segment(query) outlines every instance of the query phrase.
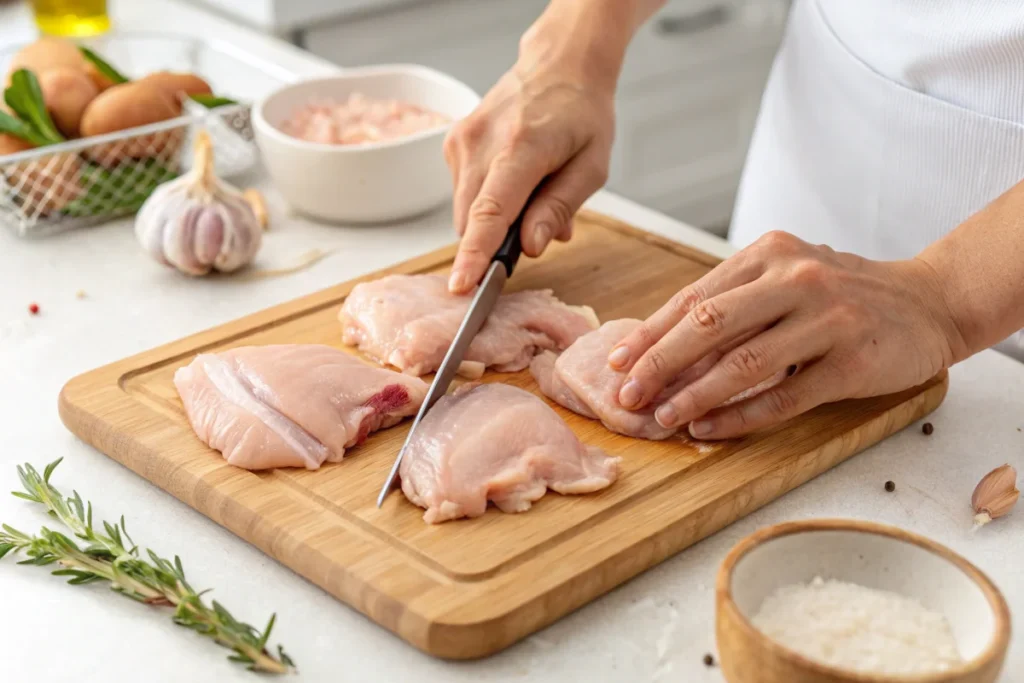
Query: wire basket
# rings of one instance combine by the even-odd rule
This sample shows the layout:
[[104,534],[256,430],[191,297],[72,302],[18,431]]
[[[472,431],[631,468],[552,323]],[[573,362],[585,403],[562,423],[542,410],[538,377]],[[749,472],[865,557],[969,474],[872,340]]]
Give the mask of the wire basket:
[[[158,185],[185,172],[191,167],[194,136],[201,128],[207,131],[213,144],[216,174],[228,178],[251,169],[259,157],[253,139],[249,104],[226,105],[210,109],[186,100],[183,115],[175,119],[100,136],[89,137],[0,157],[0,223],[24,237],[36,237],[99,223],[134,213]],[[287,79],[275,76],[256,62],[218,46],[201,43],[191,38],[154,34],[113,34],[86,42],[123,72],[136,77],[158,70],[190,71],[204,76],[216,93],[237,99],[255,99]],[[8,61],[18,47],[0,53],[0,69],[6,74]]]

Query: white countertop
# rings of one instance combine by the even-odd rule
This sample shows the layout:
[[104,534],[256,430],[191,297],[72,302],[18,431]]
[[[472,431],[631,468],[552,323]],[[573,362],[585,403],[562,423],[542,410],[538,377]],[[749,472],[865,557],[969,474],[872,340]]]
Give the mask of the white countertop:
[[[722,681],[718,668],[706,670],[701,657],[714,649],[713,581],[719,561],[738,539],[760,527],[788,519],[832,516],[864,518],[901,526],[947,544],[988,572],[1018,614],[1024,601],[1024,510],[971,534],[969,499],[977,479],[1004,461],[1024,466],[1024,365],[988,351],[953,369],[949,398],[931,418],[936,432],[928,438],[915,425],[502,653],[481,662],[449,663],[425,656],[209,520],[71,436],[57,418],[56,398],[63,383],[77,373],[430,250],[453,240],[447,212],[393,227],[349,228],[321,226],[294,218],[271,196],[274,224],[263,253],[280,252],[270,264],[282,264],[313,246],[340,250],[305,272],[263,281],[188,280],[152,263],[141,254],[126,220],[45,240],[24,241],[0,232],[0,429],[8,445],[0,453],[0,491],[18,488],[14,465],[28,461],[39,467],[64,455],[54,483],[94,500],[97,516],[113,519],[124,513],[135,540],[164,554],[180,554],[195,586],[215,588],[213,595],[240,617],[255,624],[278,612],[273,642],[283,643],[300,666],[298,680],[309,681],[657,681]],[[226,662],[225,651],[170,623],[168,614],[109,594],[103,586],[69,587],[40,568],[17,566],[8,559],[0,563],[0,585],[4,598],[2,681],[254,681],[253,675]],[[292,48],[170,0],[116,4],[115,19],[122,28],[160,27],[229,41],[301,76],[333,68]],[[722,241],[604,192],[590,206],[650,230],[725,257],[731,249]],[[31,505],[2,494],[0,520],[29,532],[48,522]],[[0,10],[0,45],[30,30],[21,10]],[[1002,681],[1018,681],[1024,673],[1024,641],[1016,634]],[[895,494],[882,491],[889,478],[898,485]],[[41,315],[29,316],[29,303],[39,302]]]

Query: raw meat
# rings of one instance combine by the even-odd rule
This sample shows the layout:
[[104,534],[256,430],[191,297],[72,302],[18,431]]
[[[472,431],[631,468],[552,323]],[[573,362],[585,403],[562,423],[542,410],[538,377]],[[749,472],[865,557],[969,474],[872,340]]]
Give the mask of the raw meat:
[[560,417],[543,401],[534,395],[510,385],[473,383],[441,398],[425,416],[416,431],[400,467],[402,490],[410,501],[426,509],[424,520],[429,523],[483,515],[489,499],[504,512],[523,512],[543,496],[548,488],[563,494],[577,494],[593,492],[607,487],[617,478],[619,458],[610,457],[598,448],[583,445]]
[[358,144],[396,139],[439,127],[449,122],[450,118],[409,103],[396,100],[378,100],[369,98],[359,93],[352,93],[345,102],[339,103],[327,100],[309,103],[298,109],[281,124],[281,130],[294,137],[311,142],[327,144]]
[[[393,275],[355,286],[340,311],[344,343],[358,346],[363,352],[384,364],[389,364],[406,373],[418,376],[432,372],[439,367],[465,315],[472,296],[456,296],[448,292],[445,276],[437,275]],[[550,290],[529,290],[502,295],[490,317],[472,343],[459,374],[475,379],[489,366],[503,372],[514,372],[527,367],[534,354],[541,350],[566,348],[579,337],[598,327],[597,317],[589,307],[568,305],[555,298]]]
[[174,381],[194,431],[203,442],[222,453],[229,464],[252,470],[282,467],[303,467],[315,471],[324,461],[339,462],[347,449],[364,441],[369,433],[398,423],[402,418],[415,414],[426,395],[427,386],[423,381],[369,365],[341,350],[321,345],[271,345],[242,347],[217,354],[201,354],[175,374]]
[[[536,357],[531,364],[531,371],[544,394],[561,405],[581,415],[599,420],[611,431],[629,436],[653,440],[661,440],[671,437],[686,425],[669,428],[662,427],[655,419],[654,412],[659,404],[706,373],[722,357],[718,352],[710,354],[688,369],[644,409],[633,411],[623,408],[618,401],[618,393],[627,375],[608,366],[608,356],[613,347],[641,324],[641,320],[621,319],[607,322],[598,329],[581,337],[560,355],[546,352]],[[731,398],[721,405],[728,405],[753,396],[781,382],[788,373],[782,371],[767,380]]]

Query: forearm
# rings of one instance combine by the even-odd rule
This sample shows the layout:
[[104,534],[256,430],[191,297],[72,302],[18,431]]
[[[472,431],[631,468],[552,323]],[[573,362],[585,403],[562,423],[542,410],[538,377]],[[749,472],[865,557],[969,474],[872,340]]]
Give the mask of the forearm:
[[556,62],[563,68],[577,75],[581,86],[615,87],[629,43],[641,25],[665,4],[666,0],[552,0],[542,15],[523,36],[520,45],[520,67],[528,70]]
[[1020,182],[963,223],[952,232],[923,251],[918,258],[931,266],[941,280],[945,302],[956,328],[953,352],[956,361],[996,344],[1024,326],[1024,182]]

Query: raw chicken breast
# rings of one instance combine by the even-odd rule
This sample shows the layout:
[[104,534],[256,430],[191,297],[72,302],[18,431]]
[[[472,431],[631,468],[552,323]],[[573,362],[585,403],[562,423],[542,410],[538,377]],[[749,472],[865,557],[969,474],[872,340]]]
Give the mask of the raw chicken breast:
[[216,354],[199,354],[190,365],[179,369],[173,378],[192,426],[200,440],[222,453],[229,464],[252,470],[282,467],[304,467],[314,471],[325,461],[339,462],[347,449],[364,441],[369,433],[398,423],[402,418],[415,414],[425,397],[428,387],[423,381],[369,365],[343,351],[322,345],[272,345],[243,347]]
[[396,139],[441,126],[449,122],[448,117],[403,101],[372,99],[360,93],[351,93],[346,101],[312,101],[295,111],[280,127],[282,131],[297,138],[316,143],[337,144],[357,144]]
[[[641,324],[641,320],[622,319],[607,322],[597,330],[583,336],[559,356],[548,351],[536,357],[531,364],[531,371],[544,394],[561,405],[581,415],[599,420],[611,431],[629,436],[653,440],[667,439],[686,425],[669,428],[662,427],[654,418],[654,411],[660,403],[703,375],[717,362],[721,355],[717,353],[710,354],[687,370],[662,392],[661,396],[642,410],[632,411],[623,408],[618,402],[618,394],[627,374],[614,370],[608,364],[608,355],[613,347]],[[743,392],[722,404],[727,405],[753,396],[781,382],[787,375],[785,370],[754,387]]]
[[[383,364],[390,364],[405,373],[418,376],[432,372],[439,367],[465,315],[473,296],[458,296],[448,293],[446,277],[439,275],[393,275],[356,286],[348,296],[339,314],[345,344],[353,345]],[[597,317],[591,308],[570,306],[555,298],[550,290],[531,290],[502,295],[490,317],[472,343],[459,373],[475,380],[488,366],[504,372],[518,371],[526,367],[539,350],[568,348],[578,337],[598,327]]]
[[426,509],[424,520],[429,523],[483,515],[489,499],[504,512],[525,512],[550,489],[563,494],[589,493],[607,487],[617,478],[619,459],[608,456],[598,448],[583,445],[560,417],[542,399],[510,385],[473,383],[441,398],[421,421],[401,463],[400,472],[403,492],[410,501]]

